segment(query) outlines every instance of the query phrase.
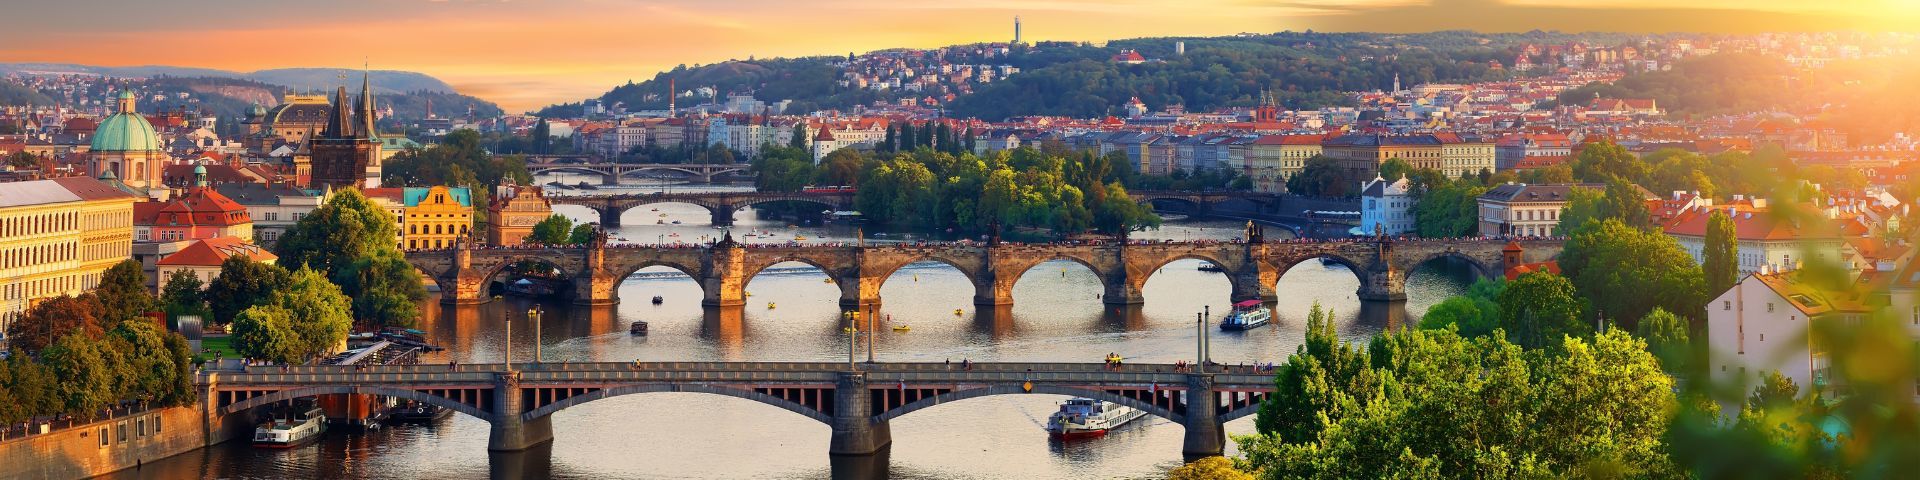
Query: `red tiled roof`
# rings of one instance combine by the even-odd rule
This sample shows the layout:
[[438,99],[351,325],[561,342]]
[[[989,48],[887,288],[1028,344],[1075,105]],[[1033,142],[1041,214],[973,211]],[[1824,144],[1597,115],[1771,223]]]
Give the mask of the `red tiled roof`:
[[1528,273],[1538,272],[1543,271],[1557,275],[1562,272],[1556,260],[1548,260],[1550,261],[1532,263],[1517,265],[1504,271],[1504,277],[1509,281],[1513,281]]
[[1813,236],[1821,238],[1831,238],[1830,234],[1809,232],[1788,222],[1777,221],[1768,209],[1756,209],[1750,204],[1734,204],[1690,209],[1680,214],[1664,227],[1667,234],[1704,237],[1709,219],[1713,211],[1729,212],[1728,216],[1735,223],[1735,237],[1741,241],[1788,240]]
[[185,248],[158,261],[157,266],[218,266],[228,258],[237,255],[244,255],[252,260],[265,262],[277,260],[277,256],[258,246],[246,242],[237,237],[217,237],[196,241]]

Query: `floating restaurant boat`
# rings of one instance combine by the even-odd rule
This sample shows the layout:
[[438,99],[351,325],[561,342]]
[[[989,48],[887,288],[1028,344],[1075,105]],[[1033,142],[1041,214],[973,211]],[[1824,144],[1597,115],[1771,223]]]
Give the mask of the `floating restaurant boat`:
[[326,417],[323,410],[316,407],[293,413],[287,418],[274,418],[256,428],[253,444],[257,447],[270,448],[291,448],[318,439],[326,429]]
[[1098,437],[1103,436],[1113,429],[1144,416],[1144,411],[1115,403],[1085,398],[1074,398],[1060,404],[1060,410],[1050,416],[1047,427],[1050,437],[1058,439],[1069,439]]
[[1235,304],[1232,312],[1227,315],[1219,327],[1223,330],[1230,331],[1242,331],[1260,327],[1269,323],[1271,319],[1271,311],[1259,300],[1247,300]]

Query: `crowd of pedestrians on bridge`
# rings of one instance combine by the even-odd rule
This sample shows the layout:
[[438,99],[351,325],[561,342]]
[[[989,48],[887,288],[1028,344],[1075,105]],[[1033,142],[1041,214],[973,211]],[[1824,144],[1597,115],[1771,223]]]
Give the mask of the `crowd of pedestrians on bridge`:
[[[1406,236],[1314,238],[1308,237],[1268,240],[1264,243],[1283,244],[1336,244],[1375,243],[1383,240],[1398,243],[1449,243],[1507,241],[1566,241],[1567,236],[1501,236],[1427,237]],[[736,243],[743,248],[786,248],[809,247],[841,248],[863,246],[912,247],[970,247],[987,244],[982,240],[962,239],[947,241],[916,240],[909,242],[894,242],[882,241],[874,243],[842,241],[812,242],[794,241],[755,243]],[[1172,245],[1206,246],[1243,243],[1243,239],[1238,236],[1226,239],[1196,239],[1186,240],[1164,239],[1068,239],[1045,242],[1000,242],[1006,245],[1033,246],[1102,246],[1127,245],[1133,246]],[[504,250],[545,250],[575,247],[568,245],[529,243],[514,245],[489,245],[469,242],[462,245],[433,248],[418,248],[405,250],[412,252],[448,251],[463,248],[479,251]],[[655,243],[618,242],[606,244],[607,248],[630,249],[708,249],[718,243],[718,239],[709,239],[699,242],[680,241]]]

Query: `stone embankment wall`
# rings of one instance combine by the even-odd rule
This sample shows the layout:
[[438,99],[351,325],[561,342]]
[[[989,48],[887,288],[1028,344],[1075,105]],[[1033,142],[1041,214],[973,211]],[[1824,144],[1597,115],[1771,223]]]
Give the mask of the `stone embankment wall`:
[[193,407],[176,407],[151,410],[137,414],[98,421],[41,435],[34,435],[0,441],[0,480],[23,479],[78,479],[102,475],[203,448],[211,439],[206,430],[207,423],[199,410]]

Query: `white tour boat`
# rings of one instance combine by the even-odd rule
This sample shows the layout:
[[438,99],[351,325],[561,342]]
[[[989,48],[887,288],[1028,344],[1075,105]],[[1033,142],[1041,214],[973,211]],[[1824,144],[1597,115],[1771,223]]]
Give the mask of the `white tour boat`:
[[1260,327],[1268,324],[1271,319],[1271,311],[1259,300],[1247,300],[1235,304],[1232,312],[1225,317],[1220,326],[1221,330],[1232,331],[1242,331]]
[[1068,439],[1104,436],[1108,431],[1146,415],[1144,411],[1115,403],[1085,398],[1074,398],[1060,404],[1060,410],[1051,415],[1046,428],[1052,438]]
[[273,418],[271,422],[263,424],[256,429],[253,443],[256,447],[277,448],[290,448],[320,438],[325,430],[327,421],[323,410],[315,407],[295,414],[290,418]]

